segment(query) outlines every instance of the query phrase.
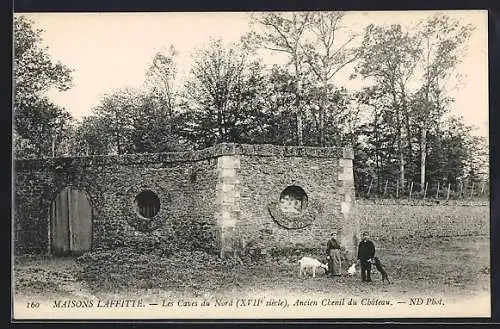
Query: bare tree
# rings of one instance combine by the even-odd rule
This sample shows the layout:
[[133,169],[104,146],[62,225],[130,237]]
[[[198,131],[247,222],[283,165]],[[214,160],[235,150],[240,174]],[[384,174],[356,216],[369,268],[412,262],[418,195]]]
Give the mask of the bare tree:
[[172,44],[167,53],[157,52],[154,57],[151,65],[148,69],[146,75],[146,84],[152,88],[152,94],[158,97],[168,113],[169,117],[172,117],[173,113],[175,95],[174,84],[176,78],[177,70],[175,59],[177,52]]
[[[358,52],[351,46],[357,35],[350,33],[346,27],[341,25],[343,19],[346,14],[343,12],[318,12],[311,16],[310,22],[308,29],[313,35],[312,40],[304,44],[305,59],[309,67],[317,79],[318,79],[322,89],[321,102],[319,108],[319,143],[322,147],[325,143],[325,113],[327,109],[336,106],[329,101],[328,96],[328,85],[335,75],[347,65],[357,59]],[[340,37],[344,32],[347,37],[343,41]]]
[[441,118],[446,110],[445,106],[448,102],[446,95],[446,84],[460,61],[466,49],[466,42],[469,38],[473,30],[471,25],[461,25],[459,21],[453,20],[446,16],[435,16],[420,22],[421,29],[419,35],[422,41],[422,49],[423,53],[421,65],[424,73],[423,78],[423,83],[419,93],[417,118],[420,126],[420,181],[422,189],[425,185],[427,144],[427,134],[432,123]]
[[302,44],[307,28],[311,22],[312,14],[307,12],[303,13],[292,12],[294,13],[268,13],[260,15],[254,17],[254,22],[259,24],[264,30],[260,33],[254,33],[258,45],[268,50],[283,53],[287,55],[296,87],[295,100],[295,112],[297,123],[297,145],[303,145],[303,109],[301,105],[302,76],[305,69],[305,56]]

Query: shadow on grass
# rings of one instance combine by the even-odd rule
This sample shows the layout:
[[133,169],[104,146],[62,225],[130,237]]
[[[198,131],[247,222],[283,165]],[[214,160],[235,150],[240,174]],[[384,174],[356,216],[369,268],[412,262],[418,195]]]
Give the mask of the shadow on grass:
[[[428,238],[422,239],[403,239],[396,241],[376,241],[377,253],[385,267],[392,282],[392,285],[383,285],[380,279],[380,274],[373,269],[372,273],[373,283],[365,284],[360,282],[359,272],[354,276],[344,276],[328,279],[320,269],[315,279],[310,276],[300,278],[297,260],[305,254],[322,259],[321,250],[312,250],[282,253],[278,251],[265,255],[261,260],[241,259],[221,259],[217,256],[198,251],[193,252],[181,251],[169,257],[153,253],[143,254],[130,249],[108,250],[96,250],[79,257],[73,267],[58,259],[20,259],[16,264],[16,272],[20,278],[16,283],[16,288],[23,291],[57,290],[55,286],[69,270],[76,280],[82,280],[93,294],[124,293],[157,290],[197,296],[208,292],[213,293],[282,290],[291,292],[354,293],[361,293],[377,291],[397,294],[406,292],[461,293],[469,294],[479,290],[489,290],[489,241],[487,237],[467,237],[447,239]],[[343,262],[344,273],[351,264]]]

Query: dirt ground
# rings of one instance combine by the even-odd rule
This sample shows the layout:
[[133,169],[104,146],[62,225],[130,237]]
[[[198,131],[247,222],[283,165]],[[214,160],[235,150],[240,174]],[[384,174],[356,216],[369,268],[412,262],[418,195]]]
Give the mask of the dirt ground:
[[[478,294],[490,294],[490,246],[488,237],[480,236],[467,237],[415,239],[409,239],[396,242],[376,242],[377,254],[385,266],[391,280],[391,284],[382,284],[379,273],[374,270],[372,276],[374,283],[361,283],[359,272],[353,277],[347,275],[328,279],[321,270],[316,278],[299,276],[299,269],[295,259],[288,257],[276,258],[257,263],[242,264],[234,267],[227,271],[222,270],[224,284],[211,291],[204,285],[204,281],[211,281],[213,277],[206,276],[202,266],[195,269],[189,279],[177,285],[169,285],[168,279],[161,277],[162,283],[156,282],[154,273],[146,285],[142,275],[141,279],[133,280],[135,274],[124,273],[111,267],[102,268],[102,273],[110,282],[106,289],[93,287],[95,281],[82,279],[83,266],[71,258],[60,258],[41,256],[24,256],[15,258],[14,272],[15,298],[21,300],[37,298],[45,299],[58,298],[150,298],[182,296],[223,295],[246,295],[272,291],[302,294],[327,293],[358,295],[365,295],[373,293],[394,297],[410,294],[433,294],[433,296],[450,296],[454,298],[472,297]],[[112,278],[121,275],[133,275],[127,278],[128,287],[113,285]],[[343,264],[346,269],[351,264]],[[321,258],[323,255],[310,255]],[[182,271],[191,271],[185,267]],[[176,271],[170,267],[169,271]]]

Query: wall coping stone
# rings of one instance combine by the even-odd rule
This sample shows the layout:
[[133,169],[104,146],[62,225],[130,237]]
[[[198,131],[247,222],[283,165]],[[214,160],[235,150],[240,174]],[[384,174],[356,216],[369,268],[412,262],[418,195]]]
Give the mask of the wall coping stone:
[[321,158],[338,158],[342,156],[342,151],[334,147],[285,146],[266,144],[249,144],[221,143],[205,149],[189,151],[156,153],[146,153],[115,155],[102,155],[71,157],[57,157],[30,159],[14,159],[15,170],[28,170],[42,167],[49,168],[56,170],[65,170],[71,167],[106,166],[115,165],[132,165],[137,164],[160,163],[170,164],[178,162],[193,162],[215,158],[226,155],[239,155],[269,157],[298,157]]

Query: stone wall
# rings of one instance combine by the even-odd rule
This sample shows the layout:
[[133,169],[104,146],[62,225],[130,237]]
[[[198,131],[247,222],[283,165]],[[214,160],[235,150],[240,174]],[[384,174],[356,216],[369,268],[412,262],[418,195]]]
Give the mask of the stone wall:
[[[204,150],[191,152],[29,160],[18,160],[15,164],[14,244],[16,253],[50,253],[50,206],[59,191],[68,186],[84,191],[88,196],[92,209],[92,248],[111,248],[119,246],[142,246],[146,244],[176,243],[180,248],[203,249],[223,254],[232,253],[246,248],[297,247],[324,247],[331,231],[338,230],[341,242],[350,253],[355,253],[360,230],[368,230],[375,239],[388,239],[404,237],[479,235],[489,233],[489,205],[441,204],[398,201],[360,200],[353,206],[352,151],[329,148],[293,147],[258,145],[221,144]],[[160,203],[159,211],[150,221],[138,215],[135,203],[136,196],[147,189],[158,196]],[[288,212],[283,210],[283,200],[291,190],[300,197],[300,211]]]
[[[15,171],[16,184],[15,237],[15,252],[49,252],[49,210],[51,202],[63,187],[72,186],[86,192],[89,196],[92,208],[93,247],[111,247],[142,242],[160,238],[168,239],[179,235],[179,230],[200,227],[217,231],[213,215],[215,211],[215,187],[217,183],[217,160],[212,156],[221,150],[215,149],[210,152],[201,152],[173,154],[154,154],[73,158],[17,161]],[[137,215],[134,199],[142,190],[152,190],[160,200],[160,211],[148,224],[152,230],[136,229],[144,219]]]
[[[340,228],[341,218],[339,199],[337,192],[337,170],[338,164],[335,159],[327,160],[320,158],[282,157],[269,157],[263,158],[249,155],[241,157],[241,201],[241,216],[238,222],[238,228],[244,243],[258,243],[263,247],[276,246],[289,247],[297,244],[309,246],[316,246],[327,239],[331,231],[335,228]],[[316,208],[317,214],[311,224],[303,228],[291,229],[278,224],[270,215],[269,207],[272,202],[278,202],[282,191],[289,186],[299,186],[304,190],[308,198],[308,208]]]
[[[241,156],[240,178],[241,182],[240,195],[241,212],[238,224],[238,230],[246,241],[258,240],[264,246],[290,246],[293,242],[310,246],[316,246],[324,240],[326,241],[333,228],[340,228],[341,220],[337,183],[337,169],[338,165],[336,160],[314,159],[295,157],[280,158],[272,157],[261,158],[256,156]],[[278,202],[282,191],[289,186],[300,186],[305,192],[308,199],[308,208],[316,208],[317,213],[311,224],[303,228],[291,229],[278,224],[270,215],[269,207],[272,201]]]
[[[345,169],[337,151],[331,148],[283,147],[268,145],[251,145],[221,144],[201,151],[172,153],[27,160],[17,160],[15,166],[15,252],[20,253],[29,252],[50,253],[50,206],[59,191],[69,185],[86,193],[92,207],[92,248],[111,248],[119,246],[140,246],[155,241],[168,243],[175,242],[182,248],[197,248],[218,250],[223,254],[236,251],[259,239],[264,247],[297,245],[314,246],[325,242],[332,229],[341,230],[345,222],[345,190],[352,186],[352,166]],[[281,192],[289,185],[300,186],[307,196],[307,206],[303,212],[291,218],[301,227],[283,227],[271,214],[270,201],[279,202]],[[158,197],[160,204],[159,212],[150,220],[138,215],[135,199],[142,191],[151,191]]]
[[[264,250],[273,247],[317,247],[324,246],[332,230],[338,230],[342,241],[352,241],[355,228],[346,208],[350,210],[350,195],[353,190],[352,167],[352,158],[340,159],[338,150],[331,148],[297,147],[282,147],[267,145],[240,145],[235,148],[235,155],[226,159],[219,158],[222,182],[219,186],[224,211],[219,213],[228,243],[226,245],[233,249],[259,248]],[[281,211],[280,200],[283,192],[290,187],[303,191],[307,200],[305,208],[293,215]],[[353,252],[354,244],[345,244]]]

